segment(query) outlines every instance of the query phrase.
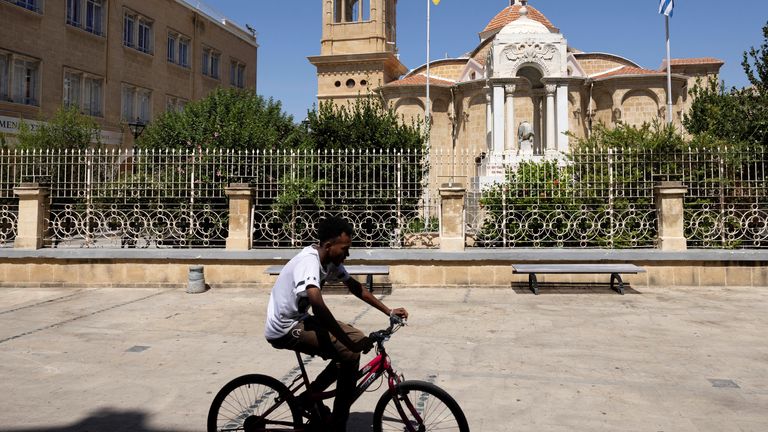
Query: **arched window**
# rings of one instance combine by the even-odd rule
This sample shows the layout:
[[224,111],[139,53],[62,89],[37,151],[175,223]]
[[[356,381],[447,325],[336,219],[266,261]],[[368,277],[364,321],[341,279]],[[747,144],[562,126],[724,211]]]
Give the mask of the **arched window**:
[[334,22],[337,23],[360,22],[370,20],[370,0],[334,0]]

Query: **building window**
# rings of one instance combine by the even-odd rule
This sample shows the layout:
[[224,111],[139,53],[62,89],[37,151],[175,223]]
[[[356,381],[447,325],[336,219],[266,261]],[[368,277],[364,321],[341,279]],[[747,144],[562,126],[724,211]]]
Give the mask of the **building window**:
[[179,39],[178,52],[178,64],[184,67],[189,67],[189,51],[190,39],[182,37]]
[[143,52],[147,53],[151,53],[152,47],[152,42],[151,23],[147,21],[140,19],[138,25],[138,45],[137,49]]
[[103,35],[104,6],[102,0],[86,0],[86,17],[85,30],[98,35]]
[[178,33],[172,31],[168,33],[167,52],[167,60],[171,63],[177,64],[183,67],[189,67],[189,51],[190,39]]
[[167,95],[166,104],[166,111],[171,112],[178,112],[182,111],[188,102],[188,100],[178,97],[170,95]]
[[356,22],[369,21],[371,8],[370,5],[370,0],[334,0],[334,23],[351,22]]
[[39,90],[40,68],[40,61],[9,53],[0,51],[0,99],[3,100],[21,104],[39,106]]
[[103,78],[93,75],[77,71],[66,70],[64,74],[64,105],[69,107],[73,106],[79,108],[82,113],[92,116],[97,116],[99,117],[103,115]]
[[29,10],[39,13],[42,13],[42,6],[43,0],[5,0],[8,2]]
[[219,68],[221,54],[218,52],[210,48],[203,48],[202,67],[202,74],[209,77],[217,79],[220,77]]
[[124,84],[122,88],[122,94],[121,98],[122,104],[122,112],[121,116],[123,121],[130,122],[137,120],[146,123],[150,122],[151,116],[151,90],[130,85]]
[[244,88],[245,65],[237,61],[232,61],[230,68],[230,82],[231,86],[239,88]]
[[67,24],[79,27],[81,24],[81,0],[67,0]]
[[124,25],[123,40],[123,44],[128,47],[135,47],[134,37],[135,21],[135,17],[131,15],[127,14],[124,17]]
[[126,11],[124,15],[124,20],[123,43],[124,45],[145,53],[153,54],[153,38],[152,27],[153,23],[151,20],[133,12]]
[[167,58],[168,62],[175,63],[176,61],[176,50],[178,35],[173,33],[168,33],[167,50]]
[[88,32],[101,36],[103,36],[104,20],[104,0],[67,0],[66,7],[67,24],[80,28]]

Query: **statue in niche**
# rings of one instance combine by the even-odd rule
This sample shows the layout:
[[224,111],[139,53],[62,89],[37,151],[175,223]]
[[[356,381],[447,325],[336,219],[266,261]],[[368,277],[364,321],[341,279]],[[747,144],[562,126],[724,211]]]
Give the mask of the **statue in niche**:
[[527,156],[533,156],[533,145],[535,134],[532,126],[528,121],[523,121],[519,124],[518,131],[518,136],[519,148],[518,155]]

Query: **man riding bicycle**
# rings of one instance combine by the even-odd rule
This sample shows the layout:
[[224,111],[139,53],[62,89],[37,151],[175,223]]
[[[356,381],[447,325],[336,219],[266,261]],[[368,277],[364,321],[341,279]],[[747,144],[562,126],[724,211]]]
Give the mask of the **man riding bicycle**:
[[[349,223],[338,217],[328,217],[317,224],[319,245],[306,247],[283,267],[271,292],[268,306],[265,330],[265,337],[274,348],[292,350],[332,360],[329,364],[300,398],[307,400],[310,393],[321,392],[337,380],[335,401],[329,427],[333,431],[345,431],[351,404],[353,400],[361,352],[368,352],[374,343],[359,330],[347,324],[337,321],[323,300],[321,287],[328,282],[343,282],[352,294],[385,314],[408,318],[408,312],[402,308],[390,309],[347,273],[342,263],[348,257],[354,230]],[[311,305],[313,314],[307,314]]]

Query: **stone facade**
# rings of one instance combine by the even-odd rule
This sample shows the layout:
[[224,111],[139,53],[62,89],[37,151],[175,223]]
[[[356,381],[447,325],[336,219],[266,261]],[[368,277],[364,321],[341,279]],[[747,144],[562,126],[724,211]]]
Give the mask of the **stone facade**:
[[[496,15],[479,34],[480,40],[475,50],[459,58],[434,60],[430,63],[431,149],[445,153],[454,150],[484,156],[485,172],[504,172],[497,168],[524,158],[555,157],[570,150],[572,136],[586,138],[597,123],[611,127],[621,122],[635,126],[655,120],[666,121],[667,79],[665,62],[658,70],[644,69],[633,61],[615,54],[579,51],[569,46],[565,35],[528,1],[515,1]],[[377,92],[403,116],[424,118],[426,103],[426,65],[421,65],[396,80],[391,75],[381,80]],[[699,79],[717,78],[722,62],[714,58],[672,59],[672,83],[673,123],[680,127],[683,114],[690,106],[688,91]],[[373,36],[363,22],[345,24],[343,37],[337,40],[328,13],[324,13],[323,55],[311,59],[318,67],[319,99],[343,103],[356,96],[351,92],[334,90],[318,60],[329,55],[327,47],[348,40],[370,40]],[[353,71],[362,70],[356,60],[370,55],[372,47],[345,43],[344,58],[337,57],[335,72],[351,75]],[[517,130],[524,121],[533,127],[533,155],[521,153]],[[391,14],[375,15],[374,10],[382,1],[371,0],[371,22],[382,18],[384,25],[375,28],[395,28],[395,17]],[[357,0],[322,0],[327,11],[336,5],[364,3]],[[396,39],[387,39],[386,52],[394,52]],[[358,30],[357,39],[351,35]]]
[[323,0],[323,26],[320,55],[309,57],[309,61],[317,68],[319,101],[332,100],[338,103],[345,103],[397,79],[407,71],[396,56],[396,0]]
[[[72,101],[96,120],[103,130],[102,142],[117,147],[131,147],[133,138],[126,125],[130,117],[143,117],[146,122],[171,109],[178,109],[186,103],[201,98],[217,87],[256,88],[257,43],[254,35],[206,9],[194,7],[182,0],[83,0],[79,9],[74,10],[64,1],[28,0],[24,2],[0,1],[0,131],[13,135],[20,119],[44,121],[67,101]],[[31,76],[32,84],[25,85],[28,98],[20,100],[14,90],[21,73]],[[209,66],[204,74],[203,59]]]

